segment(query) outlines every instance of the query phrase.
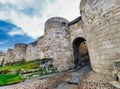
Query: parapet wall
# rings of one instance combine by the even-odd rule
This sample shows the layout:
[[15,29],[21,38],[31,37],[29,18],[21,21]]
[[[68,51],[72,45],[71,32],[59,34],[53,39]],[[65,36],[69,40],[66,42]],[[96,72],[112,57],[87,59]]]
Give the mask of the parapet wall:
[[84,24],[86,28],[85,30],[87,42],[89,52],[91,61],[92,69],[96,72],[107,74],[108,74],[112,73],[113,67],[113,61],[119,58],[120,58],[120,23],[120,0],[83,0],[81,1],[80,10],[83,21],[83,25]]

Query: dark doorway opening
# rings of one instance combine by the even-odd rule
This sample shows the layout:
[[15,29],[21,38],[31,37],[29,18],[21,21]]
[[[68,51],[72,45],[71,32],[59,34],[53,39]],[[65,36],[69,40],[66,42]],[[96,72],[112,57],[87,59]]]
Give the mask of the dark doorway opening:
[[80,66],[84,66],[85,65],[90,64],[89,55],[87,47],[86,40],[84,38],[80,37],[76,38],[73,42],[73,50],[74,58],[74,62],[76,67]]

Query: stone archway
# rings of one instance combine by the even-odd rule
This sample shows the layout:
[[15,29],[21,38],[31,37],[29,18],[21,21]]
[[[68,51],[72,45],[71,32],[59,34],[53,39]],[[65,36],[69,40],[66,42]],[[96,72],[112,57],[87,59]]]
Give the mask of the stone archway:
[[78,66],[82,66],[90,63],[88,50],[87,47],[86,40],[82,37],[76,37],[78,38],[74,39],[73,44],[72,43],[73,47],[73,49],[74,61],[76,68]]

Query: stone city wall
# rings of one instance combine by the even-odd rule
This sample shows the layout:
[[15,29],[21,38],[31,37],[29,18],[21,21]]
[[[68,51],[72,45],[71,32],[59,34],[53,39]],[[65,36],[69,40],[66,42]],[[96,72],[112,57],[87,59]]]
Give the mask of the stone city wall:
[[[37,41],[30,44],[28,44],[26,52],[26,61],[28,61],[36,59],[52,58],[53,60],[53,65],[58,68],[59,71],[66,70],[70,69],[68,68],[73,68],[74,64],[73,65],[72,49],[70,41],[70,37],[68,25],[69,22],[65,19],[60,17],[53,17],[55,18],[51,18],[46,21],[45,26],[45,30],[44,35],[39,38],[38,39]],[[35,43],[37,44],[34,44]]]
[[4,62],[5,58],[5,53],[4,53],[0,51],[0,66],[2,66]]
[[27,45],[25,44],[18,43],[16,44],[15,45],[13,49],[13,53],[15,56],[15,61],[20,61],[25,60],[26,53],[26,49]]
[[113,61],[119,58],[120,58],[120,0],[82,0],[80,6],[80,10],[83,22],[84,26],[85,24],[86,29],[85,29],[87,44],[90,56],[91,63],[92,67],[92,69],[96,72],[107,74],[108,74],[112,73],[113,69]]
[[71,40],[71,45],[75,39],[79,37],[81,37],[85,39],[86,39],[85,29],[83,29],[84,27],[83,22],[81,17],[79,17],[74,20],[69,23],[71,23],[69,27],[70,36]]
[[37,41],[33,42],[27,45],[26,52],[26,54],[25,57],[26,55],[25,60],[28,61],[29,61],[37,59]]
[[8,49],[6,55],[5,54],[5,59],[4,64],[11,63],[17,61],[15,59],[15,55],[13,53],[13,49]]

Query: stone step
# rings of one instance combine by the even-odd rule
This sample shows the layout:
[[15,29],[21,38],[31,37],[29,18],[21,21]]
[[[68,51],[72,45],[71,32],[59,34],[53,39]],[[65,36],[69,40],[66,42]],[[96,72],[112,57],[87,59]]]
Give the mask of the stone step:
[[78,85],[80,81],[80,77],[78,76],[73,76],[70,81],[67,82],[70,84]]
[[87,66],[86,66],[77,70],[72,73],[72,79],[71,77],[70,81],[67,82],[70,84],[78,85],[80,81],[80,79],[81,79],[83,75],[91,71],[91,69],[89,65]]

